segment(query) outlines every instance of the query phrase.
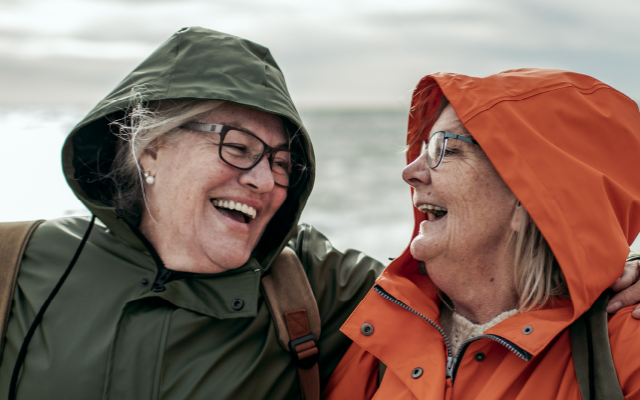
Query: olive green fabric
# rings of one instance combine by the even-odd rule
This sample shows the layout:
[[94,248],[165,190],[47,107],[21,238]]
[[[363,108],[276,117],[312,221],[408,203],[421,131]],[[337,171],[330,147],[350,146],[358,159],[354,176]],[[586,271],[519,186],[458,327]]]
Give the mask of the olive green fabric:
[[[356,251],[337,252],[320,233],[308,226],[296,224],[313,184],[313,174],[309,175],[303,190],[288,194],[285,211],[276,215],[262,238],[280,238],[255,255],[241,268],[220,274],[184,276],[166,283],[163,293],[150,290],[159,268],[150,253],[108,203],[109,186],[90,175],[110,165],[114,139],[108,121],[131,105],[132,97],[146,101],[174,98],[222,99],[284,116],[304,134],[307,160],[312,169],[314,164],[311,144],[288,94],[282,74],[267,49],[242,39],[197,27],[179,31],[141,64],[71,132],[63,150],[63,167],[70,187],[99,219],[75,267],[47,311],[29,347],[18,386],[18,400],[161,399],[300,399],[298,377],[290,355],[280,346],[271,317],[260,290],[260,279],[273,259],[288,242],[302,261],[319,307],[322,324],[319,366],[322,387],[350,344],[339,328],[370,288],[384,266]],[[19,272],[0,365],[0,398],[6,398],[15,360],[29,326],[76,251],[90,221],[86,218],[67,218],[45,222],[35,232],[27,248]],[[236,311],[231,305],[235,299],[243,300],[243,307]]]
[[[166,283],[166,291],[157,293],[142,285],[143,278],[153,282],[157,268],[149,253],[135,250],[102,225],[97,223],[76,266],[47,312],[31,343],[18,389],[18,399],[82,400],[105,399],[177,399],[295,399],[300,397],[297,373],[289,354],[281,348],[268,309],[259,289],[261,268],[254,260],[241,269],[221,274],[184,278]],[[374,260],[352,250],[343,254],[333,249],[325,237],[309,226],[302,224],[289,244],[300,257],[317,300],[322,321],[322,335],[319,343],[321,384],[324,385],[350,343],[338,329],[372,285],[382,266]],[[23,339],[37,312],[69,262],[88,224],[88,219],[70,218],[45,222],[33,235],[20,270],[0,370],[0,398],[6,398],[13,366]],[[230,304],[236,299],[244,300],[244,308],[235,312]]]

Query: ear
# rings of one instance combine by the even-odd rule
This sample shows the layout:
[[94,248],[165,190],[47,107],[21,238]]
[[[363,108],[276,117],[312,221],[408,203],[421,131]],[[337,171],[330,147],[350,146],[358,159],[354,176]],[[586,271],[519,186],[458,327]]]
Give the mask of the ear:
[[146,171],[155,176],[155,170],[158,162],[158,158],[159,140],[155,139],[144,149],[139,159],[139,163],[143,171]]
[[510,226],[511,224],[511,227],[514,232],[518,232],[521,230],[524,217],[524,208],[520,202],[521,201],[517,200],[516,203],[511,221]]

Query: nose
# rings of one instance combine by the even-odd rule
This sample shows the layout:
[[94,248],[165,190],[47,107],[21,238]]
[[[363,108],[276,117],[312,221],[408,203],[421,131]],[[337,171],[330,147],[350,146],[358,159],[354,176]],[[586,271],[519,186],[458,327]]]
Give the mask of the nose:
[[273,188],[275,183],[268,158],[265,155],[251,170],[243,171],[240,175],[240,183],[250,187],[260,193],[269,193]]
[[427,185],[431,183],[431,169],[428,167],[426,159],[426,154],[422,154],[405,168],[402,173],[402,177],[409,185],[413,187],[417,187],[421,185]]

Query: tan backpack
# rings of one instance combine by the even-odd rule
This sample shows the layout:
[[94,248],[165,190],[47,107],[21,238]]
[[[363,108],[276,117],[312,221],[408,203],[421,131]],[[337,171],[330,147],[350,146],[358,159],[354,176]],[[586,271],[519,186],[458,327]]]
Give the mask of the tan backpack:
[[[304,270],[295,252],[286,246],[272,266],[269,273],[262,277],[262,289],[273,319],[279,341],[283,348],[292,354],[293,361],[298,370],[303,400],[320,400],[320,385],[318,365],[318,341],[321,331],[320,316],[316,301]],[[19,268],[27,244],[33,232],[43,221],[0,223],[0,355],[1,353]]]

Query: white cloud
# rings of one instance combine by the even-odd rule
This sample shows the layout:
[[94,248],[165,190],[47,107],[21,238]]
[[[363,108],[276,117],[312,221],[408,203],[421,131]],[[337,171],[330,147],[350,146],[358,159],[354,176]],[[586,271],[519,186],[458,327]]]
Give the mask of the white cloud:
[[141,54],[149,54],[157,47],[147,43],[141,42],[100,42],[61,37],[9,39],[0,37],[0,55],[9,55],[20,58],[42,58],[56,56],[101,59],[139,59]]

